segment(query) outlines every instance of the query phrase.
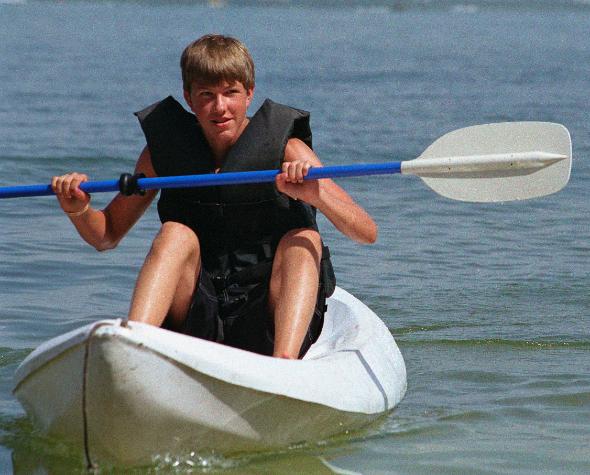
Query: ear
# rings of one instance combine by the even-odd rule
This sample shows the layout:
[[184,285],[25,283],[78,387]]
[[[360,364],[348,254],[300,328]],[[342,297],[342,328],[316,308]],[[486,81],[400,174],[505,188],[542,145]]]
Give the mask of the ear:
[[254,93],[254,86],[246,91],[247,95],[247,106],[249,106],[253,99]]
[[183,91],[183,95],[186,102],[191,109],[191,111],[193,106],[192,104],[191,95],[190,97],[190,92],[184,89]]

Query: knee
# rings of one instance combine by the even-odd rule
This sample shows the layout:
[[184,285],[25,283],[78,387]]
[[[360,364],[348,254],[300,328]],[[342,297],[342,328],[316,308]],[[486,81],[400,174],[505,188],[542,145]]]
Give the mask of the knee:
[[294,259],[299,259],[306,255],[311,256],[316,263],[320,262],[322,254],[322,242],[319,232],[311,228],[298,228],[288,232],[280,239],[275,258],[280,266],[282,260],[290,256]]
[[279,243],[279,247],[302,247],[310,250],[321,251],[321,238],[319,233],[317,230],[310,228],[299,228],[288,231],[281,239]]
[[199,239],[193,230],[184,224],[176,222],[170,221],[163,223],[159,232],[153,242],[150,254],[162,254],[173,253],[176,255],[183,254],[188,257],[200,252]]

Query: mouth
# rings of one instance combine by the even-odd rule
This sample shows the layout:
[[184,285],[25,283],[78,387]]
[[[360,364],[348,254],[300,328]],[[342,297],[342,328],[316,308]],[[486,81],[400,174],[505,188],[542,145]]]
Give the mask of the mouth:
[[230,118],[219,118],[215,119],[211,119],[211,121],[210,121],[214,126],[219,127],[223,127],[227,125],[231,120]]

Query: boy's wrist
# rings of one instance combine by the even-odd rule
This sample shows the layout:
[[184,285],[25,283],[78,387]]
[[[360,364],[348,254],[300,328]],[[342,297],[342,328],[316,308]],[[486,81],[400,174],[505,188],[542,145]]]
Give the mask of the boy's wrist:
[[90,208],[90,201],[88,201],[85,206],[80,209],[76,211],[68,211],[64,209],[64,211],[68,217],[78,217],[86,213]]

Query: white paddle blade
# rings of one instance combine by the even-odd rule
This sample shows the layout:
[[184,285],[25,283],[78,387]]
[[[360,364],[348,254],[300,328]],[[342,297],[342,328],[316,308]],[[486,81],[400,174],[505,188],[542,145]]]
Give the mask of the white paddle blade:
[[473,202],[495,202],[528,199],[547,195],[559,191],[568,183],[571,171],[572,149],[569,132],[563,125],[545,122],[508,122],[473,126],[453,131],[439,138],[416,159],[402,164],[402,172],[419,175],[428,186],[441,195],[452,199]]

